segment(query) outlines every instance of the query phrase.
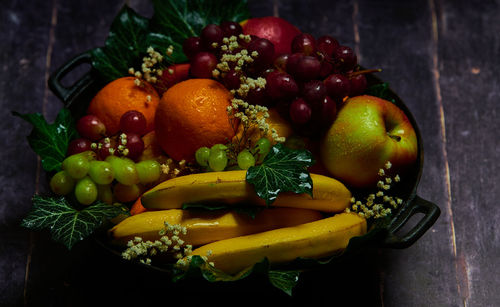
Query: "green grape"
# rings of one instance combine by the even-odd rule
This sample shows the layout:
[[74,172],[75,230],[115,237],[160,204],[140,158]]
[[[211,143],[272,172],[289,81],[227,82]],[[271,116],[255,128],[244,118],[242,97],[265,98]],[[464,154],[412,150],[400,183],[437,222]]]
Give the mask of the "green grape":
[[62,162],[62,166],[63,170],[66,170],[71,177],[75,179],[80,179],[86,176],[88,172],[90,163],[89,162],[85,155],[76,154],[68,157]]
[[200,166],[204,166],[204,167],[208,166],[208,160],[210,153],[210,149],[207,147],[201,147],[196,151],[195,156],[197,162]]
[[131,185],[139,183],[139,178],[135,164],[131,159],[126,158],[122,158],[114,156],[107,156],[106,161],[110,163],[114,171],[115,179],[119,182],[125,185]]
[[88,173],[91,179],[96,183],[100,185],[104,185],[109,184],[113,181],[114,177],[114,171],[110,163],[105,161],[100,161],[94,160],[96,161],[91,161],[90,164]]
[[113,191],[113,193],[116,199],[120,202],[128,202],[135,201],[141,194],[141,188],[136,184],[130,185],[126,185],[119,183],[118,183],[114,186]]
[[222,144],[216,144],[211,147],[210,152],[215,151],[223,151],[227,150],[227,146],[226,146]]
[[271,148],[271,144],[269,140],[266,138],[260,138],[255,144],[254,148],[256,152],[258,158],[258,162],[261,163],[269,152]]
[[161,173],[160,164],[155,160],[145,160],[139,162],[135,165],[138,175],[140,183],[144,184],[151,183],[157,181],[160,177]]
[[75,154],[86,158],[90,161],[93,161],[97,159],[97,154],[93,151],[85,151],[77,154]]
[[84,205],[89,205],[94,202],[97,198],[98,193],[96,184],[89,178],[91,177],[86,176],[78,181],[76,184],[75,189],[75,195],[78,202]]
[[97,186],[98,196],[98,200],[99,200],[107,204],[112,205],[113,203],[113,193],[111,189],[111,184],[103,185],[98,184]]
[[75,182],[73,178],[64,170],[57,172],[51,179],[50,182],[50,187],[53,192],[58,195],[66,195],[73,191],[74,185],[75,187]]
[[255,165],[255,158],[249,151],[245,149],[238,154],[237,158],[237,162],[239,167],[244,170],[250,168],[250,167]]
[[214,171],[223,171],[227,165],[228,163],[228,159],[225,151],[223,150],[212,150],[211,148],[210,155],[208,161],[209,167]]

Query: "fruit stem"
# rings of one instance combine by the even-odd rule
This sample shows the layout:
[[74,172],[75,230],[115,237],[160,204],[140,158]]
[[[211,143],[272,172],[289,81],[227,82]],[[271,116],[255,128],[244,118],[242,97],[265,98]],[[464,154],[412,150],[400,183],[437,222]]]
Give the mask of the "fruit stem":
[[387,133],[387,135],[396,141],[399,142],[401,141],[401,137],[397,135],[392,135],[389,133]]
[[351,78],[357,75],[364,74],[372,73],[376,72],[380,72],[383,70],[381,69],[364,69],[366,70],[362,70],[349,73],[348,77]]

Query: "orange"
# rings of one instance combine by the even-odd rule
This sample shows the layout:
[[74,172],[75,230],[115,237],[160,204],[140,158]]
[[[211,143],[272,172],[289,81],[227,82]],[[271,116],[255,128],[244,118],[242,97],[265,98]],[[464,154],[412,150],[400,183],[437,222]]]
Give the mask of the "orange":
[[91,102],[87,111],[90,114],[94,114],[105,124],[107,135],[115,135],[119,130],[119,124],[121,116],[126,112],[130,110],[135,110],[141,112],[145,117],[147,121],[147,131],[154,130],[154,119],[155,111],[160,99],[158,94],[155,90],[152,85],[143,80],[140,87],[134,83],[135,77],[124,77],[115,80],[108,84],[98,92]]
[[157,140],[163,150],[173,159],[179,161],[184,159],[189,162],[194,161],[194,156],[197,149],[204,146],[210,147],[215,144],[229,142],[235,133],[226,109],[231,103],[232,95],[224,86],[215,80],[207,79],[190,79],[179,83],[168,89],[162,97],[157,109],[155,120],[155,129]]

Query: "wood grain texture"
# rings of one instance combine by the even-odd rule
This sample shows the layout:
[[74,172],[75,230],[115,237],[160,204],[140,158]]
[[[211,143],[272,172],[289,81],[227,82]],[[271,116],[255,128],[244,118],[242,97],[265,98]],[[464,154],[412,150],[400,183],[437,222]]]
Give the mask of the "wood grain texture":
[[3,200],[0,204],[0,306],[10,306],[23,304],[23,295],[25,279],[25,270],[29,247],[29,233],[18,226],[22,218],[28,211],[31,205],[30,199],[35,190],[37,167],[37,157],[30,149],[25,138],[29,133],[30,125],[15,117],[10,112],[14,110],[22,113],[42,111],[41,97],[43,97],[44,87],[43,81],[44,76],[45,58],[48,42],[48,30],[50,22],[51,2],[39,2],[33,5],[32,10],[24,10],[23,3],[16,1],[3,1],[0,13],[0,60],[2,72],[0,79],[0,102],[2,109],[0,116],[1,145],[0,158],[2,169],[0,173],[0,191]]
[[[404,250],[381,250],[369,249],[334,267],[303,274],[292,299],[271,287],[267,279],[259,276],[236,283],[210,284],[202,280],[186,283],[171,284],[165,281],[165,275],[124,262],[105,252],[91,240],[80,243],[71,252],[51,241],[47,232],[32,235],[17,226],[30,207],[32,193],[48,191],[46,176],[37,166],[37,159],[25,140],[30,126],[9,114],[9,110],[28,112],[44,112],[50,120],[54,118],[62,104],[47,90],[46,83],[49,74],[76,54],[103,44],[112,20],[124,2],[146,16],[152,16],[150,1],[134,0],[97,1],[67,0],[34,1],[30,6],[17,1],[6,0],[0,13],[0,64],[4,73],[0,78],[0,101],[5,112],[0,113],[0,160],[2,164],[0,190],[4,199],[0,206],[0,306],[90,306],[95,305],[128,306],[149,303],[164,303],[180,297],[187,305],[259,304],[276,299],[284,305],[324,306],[496,306],[500,301],[500,270],[497,264],[500,253],[500,210],[494,201],[499,198],[500,167],[496,159],[500,154],[499,136],[500,62],[500,4],[498,0],[474,1],[417,0],[413,1],[379,0],[324,1],[284,0],[248,0],[252,16],[274,15],[282,17],[315,36],[329,34],[355,49],[363,66],[383,69],[379,76],[388,82],[406,103],[418,122],[424,141],[425,161],[418,195],[439,205],[443,213],[436,224],[414,245]],[[69,82],[87,69],[83,67]]]
[[500,155],[500,122],[498,118],[500,107],[500,85],[498,71],[500,64],[500,18],[500,1],[475,1],[473,6],[469,1],[437,1],[436,5],[438,28],[439,65],[446,134],[446,141],[449,163],[452,196],[451,205],[455,218],[457,261],[456,266],[459,295],[465,306],[494,306],[500,303],[500,268],[497,264],[500,256],[500,228],[499,224],[500,212],[497,202],[500,196],[498,185],[500,181],[500,165],[497,160]]

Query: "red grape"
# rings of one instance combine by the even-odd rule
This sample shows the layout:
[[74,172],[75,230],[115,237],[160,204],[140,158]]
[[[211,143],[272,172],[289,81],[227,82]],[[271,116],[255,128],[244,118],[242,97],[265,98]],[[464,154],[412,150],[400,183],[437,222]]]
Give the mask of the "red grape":
[[135,159],[141,155],[144,149],[144,143],[140,136],[138,134],[134,133],[128,133],[120,135],[119,140],[119,145],[120,145],[124,147],[129,151],[124,151],[124,149],[119,147],[118,147],[125,156],[131,159]]
[[292,121],[293,122],[297,124],[304,124],[308,122],[311,118],[312,111],[310,106],[301,98],[297,98],[299,99],[294,100],[292,104],[290,106],[290,117]]
[[299,91],[298,86],[294,79],[288,74],[283,72],[273,71],[266,76],[266,92],[269,97],[273,99],[287,99],[294,98]]
[[316,50],[316,42],[314,37],[310,34],[306,33],[302,33],[294,37],[293,41],[292,42],[291,49],[293,53],[301,53],[305,55],[314,55]]
[[273,61],[274,57],[274,45],[268,40],[264,38],[258,38],[251,41],[248,46],[247,49],[250,55],[255,51],[259,54],[254,60],[254,65],[259,68],[265,68],[270,65]]
[[134,110],[129,110],[122,115],[120,119],[120,131],[127,133],[136,133],[142,136],[146,131],[147,121],[145,117],[141,112]]
[[240,73],[234,70],[229,70],[231,71],[227,72],[223,79],[225,87],[229,89],[237,89],[239,88],[241,83],[241,78],[240,80],[241,75]]
[[334,52],[339,46],[339,45],[338,41],[334,38],[330,36],[323,36],[317,39],[317,50],[327,57],[332,57],[332,56]]
[[221,24],[220,26],[224,34],[224,37],[237,36],[243,32],[243,30],[240,24],[236,22],[230,21],[226,21],[222,23]]
[[335,118],[337,113],[336,102],[332,99],[330,97],[326,96],[321,103],[320,113],[320,121],[322,126],[326,128],[328,128],[333,122]]
[[217,64],[217,59],[215,55],[211,53],[207,52],[200,52],[194,56],[191,61],[190,72],[191,75],[196,78],[212,78],[212,71],[216,68]]
[[116,155],[117,145],[117,143],[115,139],[111,138],[103,138],[105,139],[101,139],[98,143],[98,146],[97,153],[100,159],[103,160],[108,156],[111,155]]
[[349,79],[350,83],[350,91],[349,96],[353,97],[356,96],[363,94],[367,87],[367,82],[366,78],[364,74],[358,74]]
[[86,115],[79,119],[77,126],[77,130],[81,136],[90,140],[94,141],[98,140],[104,136],[106,132],[106,128],[104,124],[97,116],[93,115]]
[[320,78],[323,79],[327,77],[329,75],[334,71],[334,66],[329,61],[325,60],[324,59],[321,63],[321,67],[319,75]]
[[73,140],[69,143],[67,152],[67,156],[69,156],[80,153],[82,152],[91,150],[91,141],[87,139],[83,138],[80,138]]
[[189,59],[191,59],[198,53],[202,51],[203,51],[203,47],[201,44],[201,38],[199,37],[190,37],[185,40],[183,44],[183,51]]
[[327,94],[326,87],[322,81],[316,80],[311,80],[303,85],[301,92],[302,96],[305,100],[306,101],[312,105],[314,105],[322,101],[326,95]]
[[[213,24],[209,24],[201,31],[201,35],[200,35],[203,45],[209,50],[215,50],[219,48],[222,42],[224,35],[223,30],[217,25]],[[212,46],[215,42],[217,45],[217,47]]]
[[324,82],[327,90],[328,95],[332,97],[334,99],[341,99],[348,95],[349,95],[350,89],[350,83],[348,79],[343,75],[339,74],[333,74],[326,78]]
[[334,54],[334,58],[338,61],[340,62],[340,66],[343,71],[348,71],[353,69],[357,63],[357,57],[354,52],[350,47],[344,46],[340,46],[335,50]]
[[290,55],[285,53],[286,54],[282,54],[275,58],[274,63],[275,68],[281,71],[286,72],[286,69],[287,61]]
[[287,69],[290,74],[295,78],[299,80],[304,80],[304,81],[316,79],[319,75],[321,68],[321,64],[319,60],[315,57],[311,56],[304,56],[292,61],[289,60],[287,64]]
[[248,93],[246,99],[246,100],[249,104],[256,105],[264,105],[264,106],[268,104],[268,97],[267,97],[265,88],[256,87],[255,89],[251,89]]

